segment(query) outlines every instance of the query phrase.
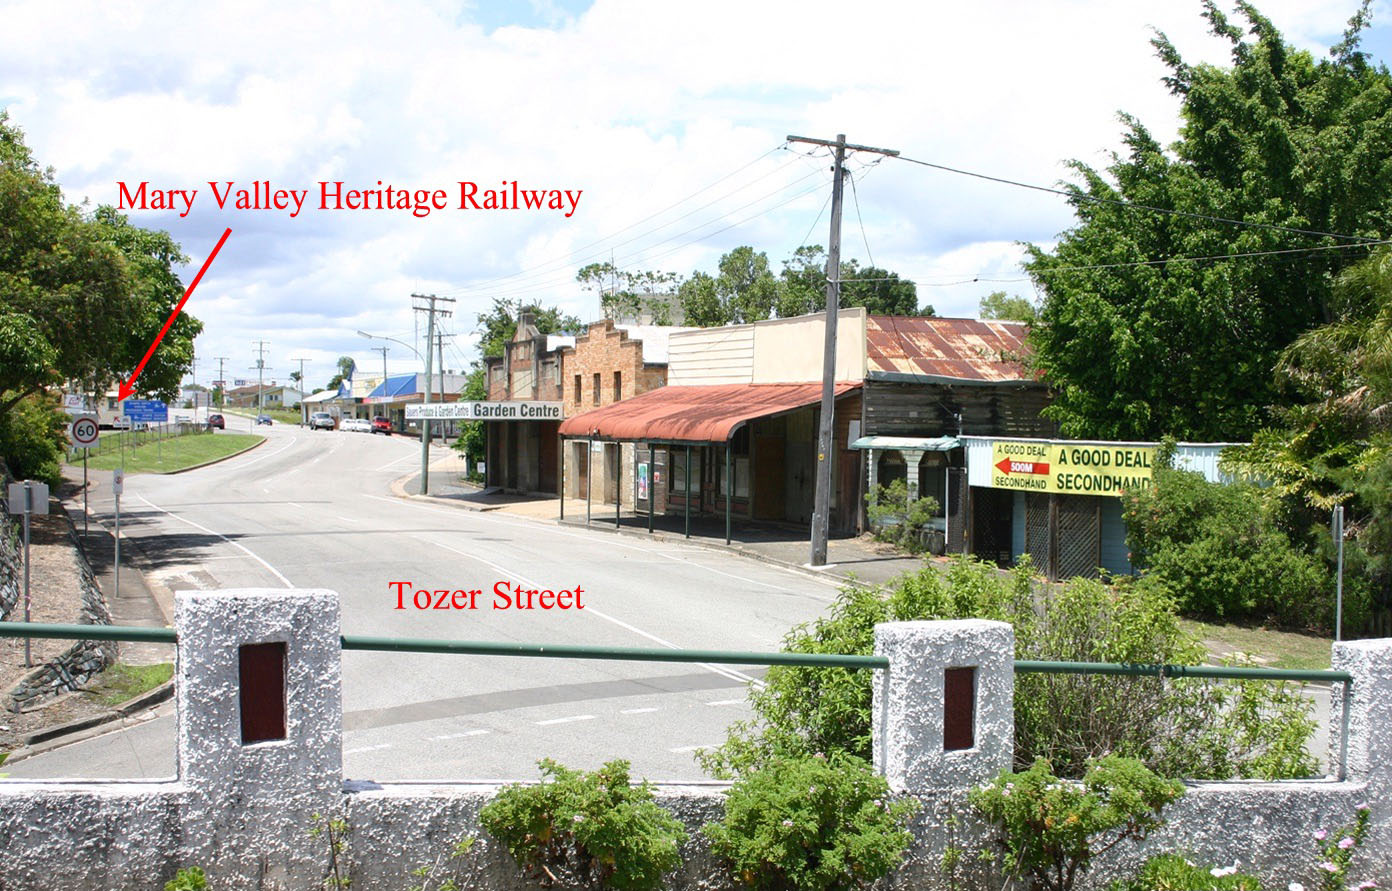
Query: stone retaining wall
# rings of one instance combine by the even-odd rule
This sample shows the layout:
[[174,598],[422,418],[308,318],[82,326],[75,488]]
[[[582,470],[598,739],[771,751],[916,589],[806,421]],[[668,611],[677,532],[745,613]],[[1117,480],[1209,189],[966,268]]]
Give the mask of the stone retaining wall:
[[[342,816],[350,826],[344,860],[355,889],[405,889],[420,882],[410,871],[438,860],[464,834],[482,835],[477,812],[498,790],[491,784],[356,783],[343,778],[338,596],[332,592],[270,589],[176,594],[178,779],[167,783],[0,782],[0,889],[159,889],[180,867],[200,866],[215,889],[302,889],[319,887],[329,861],[326,842],[309,834],[310,814]],[[947,845],[985,845],[989,831],[964,803],[969,789],[1012,761],[1012,629],[1000,622],[970,621],[889,623],[876,628],[876,651],[889,657],[891,669],[876,673],[873,717],[875,763],[897,792],[924,803],[911,828],[915,840],[902,867],[877,888],[948,889],[940,864]],[[1310,781],[1195,783],[1165,813],[1166,825],[1143,844],[1118,845],[1096,860],[1082,887],[1100,889],[1112,878],[1131,875],[1147,855],[1174,850],[1255,873],[1266,888],[1284,888],[1294,880],[1315,888],[1313,831],[1347,823],[1360,803],[1371,804],[1371,830],[1356,857],[1357,879],[1392,883],[1392,678],[1392,639],[1334,644],[1334,666],[1354,677],[1347,696],[1337,696],[1332,711],[1340,724],[1347,705],[1348,742],[1344,777]],[[698,836],[700,825],[720,816],[724,795],[720,785],[657,786],[657,798],[689,827],[686,863],[668,884],[680,889],[727,889],[733,885]],[[259,700],[240,686],[243,646],[284,644],[284,691]],[[946,671],[974,667],[974,683],[966,686],[973,738],[970,748],[946,751]],[[528,889],[506,853],[486,839],[470,889]],[[241,714],[284,707],[284,739],[243,743]],[[961,887],[1001,888],[999,877],[980,876]]]

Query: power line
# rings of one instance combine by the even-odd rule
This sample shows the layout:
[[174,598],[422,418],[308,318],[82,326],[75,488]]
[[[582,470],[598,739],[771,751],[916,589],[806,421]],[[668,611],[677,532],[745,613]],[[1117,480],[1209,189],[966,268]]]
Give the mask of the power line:
[[1341,239],[1362,243],[1375,243],[1375,239],[1365,237],[1289,227],[1158,207],[1117,199],[1096,197],[1079,191],[1075,192],[1027,183],[906,157],[899,154],[898,159],[914,164],[956,174],[1026,189],[1058,195],[1068,198],[1102,204],[1108,204],[1135,210],[1144,210],[1161,214],[1294,234]]
[[873,255],[872,255],[858,202],[858,194],[856,188],[856,180],[854,176],[849,177],[851,182],[853,198],[853,203],[855,207],[858,222],[864,245],[865,245],[870,266],[874,267]]

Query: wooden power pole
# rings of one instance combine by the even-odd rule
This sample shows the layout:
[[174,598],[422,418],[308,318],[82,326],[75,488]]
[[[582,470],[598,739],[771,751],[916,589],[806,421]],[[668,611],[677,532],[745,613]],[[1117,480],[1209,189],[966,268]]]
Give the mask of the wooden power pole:
[[835,141],[788,135],[788,141],[824,146],[834,149],[832,208],[828,246],[824,367],[817,458],[814,512],[812,519],[810,566],[826,565],[833,463],[835,458],[834,421],[837,324],[839,310],[841,225],[844,164],[847,151],[860,151],[896,157],[899,151],[846,143],[844,134],[838,134]]

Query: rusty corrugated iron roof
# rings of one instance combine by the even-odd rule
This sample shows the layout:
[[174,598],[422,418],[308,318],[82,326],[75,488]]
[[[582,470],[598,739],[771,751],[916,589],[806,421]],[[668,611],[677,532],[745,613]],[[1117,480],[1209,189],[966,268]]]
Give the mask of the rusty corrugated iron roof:
[[1018,359],[1030,352],[1024,339],[1028,328],[1024,323],[1009,321],[870,315],[867,320],[867,377],[884,379],[949,379],[987,383],[1035,381]]
[[[559,433],[566,437],[591,437],[609,440],[708,443],[725,443],[742,423],[777,414],[820,403],[822,383],[794,384],[743,384],[700,386],[666,386],[563,420]],[[838,397],[862,386],[857,382],[837,382],[835,390]]]

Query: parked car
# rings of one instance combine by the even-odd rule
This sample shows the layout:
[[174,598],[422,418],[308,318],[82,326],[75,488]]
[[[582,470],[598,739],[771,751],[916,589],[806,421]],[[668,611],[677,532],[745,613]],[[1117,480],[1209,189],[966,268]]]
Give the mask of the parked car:
[[273,420],[270,415],[262,414],[256,417],[255,423],[258,425],[273,425]]
[[310,423],[309,425],[311,429],[326,429],[330,430],[334,429],[335,425],[333,416],[327,412],[315,412],[310,417]]
[[389,419],[382,416],[374,416],[371,421],[371,428],[373,433],[380,433],[388,435],[392,434],[392,427]]
[[225,429],[225,421],[223,415],[214,413],[209,415],[208,416],[206,424],[209,429]]

